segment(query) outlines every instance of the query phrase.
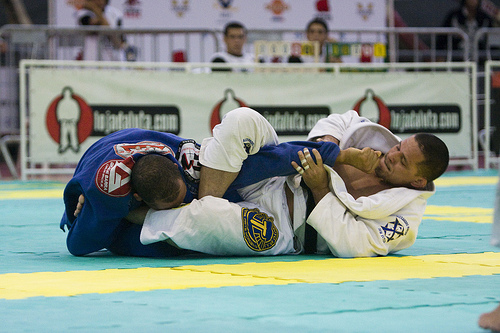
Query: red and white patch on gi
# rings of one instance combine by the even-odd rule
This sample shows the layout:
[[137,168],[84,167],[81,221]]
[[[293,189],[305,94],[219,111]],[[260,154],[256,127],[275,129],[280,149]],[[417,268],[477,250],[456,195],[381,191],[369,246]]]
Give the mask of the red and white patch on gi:
[[133,165],[135,163],[132,157],[130,157],[124,160],[110,160],[102,164],[99,168],[96,175],[95,182],[98,189],[103,193],[113,197],[122,197],[127,195],[131,192],[130,177]]
[[151,153],[155,153],[163,155],[171,154],[171,155],[175,156],[174,153],[170,147],[164,144],[159,142],[147,141],[143,141],[136,143],[128,143],[118,144],[114,146],[115,153],[123,158],[127,158],[137,153],[146,154]]

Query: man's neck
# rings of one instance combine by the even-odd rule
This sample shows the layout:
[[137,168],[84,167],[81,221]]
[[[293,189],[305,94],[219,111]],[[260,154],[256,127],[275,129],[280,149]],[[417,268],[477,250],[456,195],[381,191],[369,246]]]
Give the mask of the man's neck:
[[368,174],[358,169],[349,165],[340,165],[335,165],[334,169],[339,175],[343,180],[346,186],[348,193],[352,195],[356,199],[362,196],[369,196],[377,193],[383,190],[395,187],[391,185],[384,182],[378,177],[374,174]]

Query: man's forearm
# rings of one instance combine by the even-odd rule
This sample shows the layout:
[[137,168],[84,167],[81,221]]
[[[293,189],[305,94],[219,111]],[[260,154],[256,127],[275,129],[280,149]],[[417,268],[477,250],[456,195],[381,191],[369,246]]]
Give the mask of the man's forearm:
[[127,220],[132,223],[136,224],[141,225],[143,224],[150,207],[145,206],[142,206],[130,211],[128,215],[124,218]]
[[203,166],[201,169],[200,174],[199,194],[198,196],[200,199],[208,195],[216,197],[223,197],[226,191],[239,174],[238,172],[231,172],[223,171]]
[[362,150],[354,148],[348,148],[344,150],[341,150],[339,154],[335,163],[338,164],[343,164],[350,165],[364,172],[369,173],[373,173],[377,166],[382,155],[381,151],[375,151],[370,148],[363,148]]

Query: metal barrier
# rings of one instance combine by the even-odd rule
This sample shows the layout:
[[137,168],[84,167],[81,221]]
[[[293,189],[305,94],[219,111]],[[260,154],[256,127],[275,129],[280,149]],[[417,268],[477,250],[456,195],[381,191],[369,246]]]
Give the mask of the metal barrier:
[[487,60],[495,60],[500,59],[500,28],[480,28],[474,36],[473,45],[473,60],[478,63],[483,62]]
[[[109,37],[126,36],[127,45],[131,47],[130,57],[142,62],[207,62],[212,53],[219,51],[223,32],[206,30],[120,29],[114,29],[99,27],[89,27],[67,28],[37,25],[31,26],[7,25],[0,28],[0,36],[7,44],[7,53],[0,55],[0,138],[5,135],[18,135],[20,131],[19,118],[19,89],[18,64],[21,59],[78,60],[89,36],[97,43],[97,60],[112,60],[105,57],[106,49],[110,47]],[[382,28],[380,29],[346,30],[330,31],[330,37],[340,42],[367,42],[371,41],[382,42],[388,44],[388,62],[437,62],[466,61],[470,58],[468,36],[457,28]],[[304,30],[283,30],[279,31],[249,30],[248,46],[255,40],[304,40]],[[453,50],[451,42],[454,38],[461,40],[466,47],[462,50]],[[440,41],[446,41],[444,49]]]
[[[498,139],[493,142],[492,137],[495,133],[497,137],[500,132],[500,126],[497,125],[500,121],[500,116],[498,106],[500,102],[492,98],[492,78],[494,75],[495,71],[500,72],[500,61],[487,60],[485,63],[485,78],[484,82],[485,88],[485,126],[479,133],[479,141],[485,154],[485,168],[495,167],[500,168],[500,149]],[[497,106],[496,112],[496,117],[493,117],[498,122],[491,124],[492,116],[491,106],[493,105]],[[497,85],[497,92],[500,88]]]
[[500,83],[498,79],[500,71],[500,34],[500,28],[481,28],[476,33],[474,37],[473,44],[474,55],[473,56],[474,61],[480,64],[478,75],[479,82],[484,82],[484,94],[478,94],[478,103],[484,104],[484,120],[485,126],[479,132],[479,137],[485,158],[485,168],[495,167],[500,167],[500,147],[499,143],[500,125]]

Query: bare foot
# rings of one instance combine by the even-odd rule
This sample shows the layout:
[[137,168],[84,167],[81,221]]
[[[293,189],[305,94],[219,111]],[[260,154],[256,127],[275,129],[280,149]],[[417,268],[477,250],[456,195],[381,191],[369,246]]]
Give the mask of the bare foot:
[[494,332],[500,332],[500,304],[496,309],[491,312],[482,314],[480,317],[478,322],[479,326],[485,329],[488,329]]

